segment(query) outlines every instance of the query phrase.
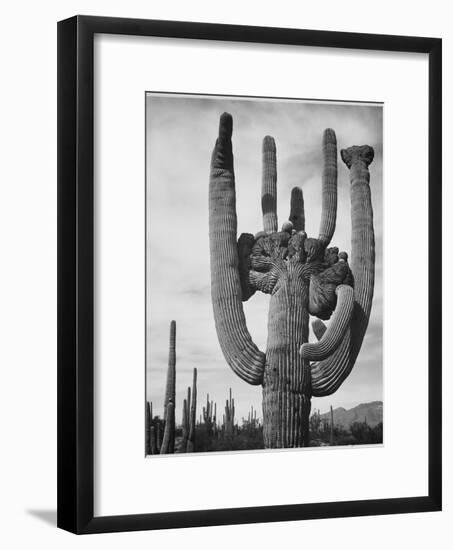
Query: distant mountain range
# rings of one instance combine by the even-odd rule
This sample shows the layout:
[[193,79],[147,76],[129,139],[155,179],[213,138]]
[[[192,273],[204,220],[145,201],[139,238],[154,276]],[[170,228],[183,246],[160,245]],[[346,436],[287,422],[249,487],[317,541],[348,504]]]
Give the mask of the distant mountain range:
[[[357,406],[348,410],[342,407],[340,407],[333,409],[333,417],[334,425],[338,425],[347,428],[354,422],[365,422],[365,420],[370,427],[375,427],[378,423],[383,422],[383,401],[374,401],[368,403],[360,404]],[[320,415],[321,419],[325,419],[330,423],[330,412],[328,412]]]

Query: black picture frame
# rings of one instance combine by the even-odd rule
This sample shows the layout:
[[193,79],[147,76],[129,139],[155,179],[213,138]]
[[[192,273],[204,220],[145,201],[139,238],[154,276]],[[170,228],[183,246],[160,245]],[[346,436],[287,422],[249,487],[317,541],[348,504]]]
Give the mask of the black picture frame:
[[[58,23],[58,527],[79,534],[204,526],[433,511],[441,510],[442,458],[441,380],[442,360],[441,227],[442,130],[441,125],[441,69],[442,39],[214,24],[81,16],[76,16]],[[401,52],[418,52],[429,54],[429,366],[429,494],[416,497],[207,510],[192,510],[164,513],[95,517],[93,510],[93,398],[93,307],[94,303],[93,280],[94,253],[93,246],[94,214],[93,197],[93,41],[95,33],[229,41]]]

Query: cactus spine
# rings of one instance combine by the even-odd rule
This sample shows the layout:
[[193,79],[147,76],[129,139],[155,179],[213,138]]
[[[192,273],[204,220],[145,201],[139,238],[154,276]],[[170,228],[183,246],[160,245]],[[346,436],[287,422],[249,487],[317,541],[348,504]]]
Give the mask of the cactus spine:
[[[263,386],[263,433],[265,447],[295,447],[307,445],[309,441],[309,416],[312,396],[330,395],[335,392],[351,371],[361,347],[369,319],[374,285],[374,237],[368,166],[373,159],[373,150],[370,146],[354,147],[341,151],[342,159],[350,170],[352,230],[352,271],[348,263],[348,255],[334,247],[327,249],[335,230],[337,202],[337,147],[335,131],[326,129],[323,136],[322,213],[318,238],[308,238],[305,232],[305,216],[302,190],[295,187],[292,192],[289,219],[278,232],[276,208],[277,200],[276,186],[277,180],[276,148],[273,138],[266,136],[263,142],[262,212],[264,230],[255,235],[243,234],[237,239],[236,197],[232,145],[232,117],[225,112],[220,119],[218,138],[212,153],[209,192],[209,221],[211,264],[211,293],[217,334],[225,359],[234,372],[246,382]],[[265,353],[259,350],[252,340],[246,324],[242,301],[250,298],[257,290],[271,295],[269,308],[267,348]],[[308,314],[319,317],[313,329],[319,342],[308,343]],[[327,329],[320,319],[328,319],[333,316]],[[230,413],[230,405],[227,401],[225,421]]]

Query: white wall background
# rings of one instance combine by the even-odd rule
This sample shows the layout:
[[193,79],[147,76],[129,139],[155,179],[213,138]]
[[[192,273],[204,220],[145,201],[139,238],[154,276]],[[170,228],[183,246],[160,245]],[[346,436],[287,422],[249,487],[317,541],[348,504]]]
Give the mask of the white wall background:
[[[449,366],[453,358],[451,350],[444,348],[444,493],[444,513],[314,521],[155,532],[76,537],[55,528],[56,509],[56,21],[78,13],[98,15],[215,22],[393,34],[439,36],[444,39],[444,98],[451,97],[453,73],[451,66],[453,29],[447,3],[440,0],[407,3],[383,0],[372,4],[349,0],[326,0],[316,3],[230,0],[221,4],[200,0],[168,0],[164,2],[103,0],[67,1],[26,2],[6,3],[2,10],[0,113],[0,241],[2,265],[0,272],[0,448],[0,515],[1,519],[0,542],[5,548],[26,548],[30,546],[53,548],[95,548],[106,544],[110,548],[164,546],[168,548],[244,548],[252,544],[264,549],[289,544],[318,548],[392,548],[399,541],[414,550],[429,547],[439,549],[450,548],[453,516],[452,443],[453,408],[449,394],[453,379]],[[452,172],[447,163],[447,152],[453,147],[451,105],[444,105],[444,182],[451,180]],[[444,242],[453,235],[453,218],[447,215],[453,198],[453,189],[445,184],[444,205]],[[447,313],[453,305],[452,288],[444,284],[445,341],[449,340],[453,325]],[[447,282],[452,264],[445,244],[444,278]]]

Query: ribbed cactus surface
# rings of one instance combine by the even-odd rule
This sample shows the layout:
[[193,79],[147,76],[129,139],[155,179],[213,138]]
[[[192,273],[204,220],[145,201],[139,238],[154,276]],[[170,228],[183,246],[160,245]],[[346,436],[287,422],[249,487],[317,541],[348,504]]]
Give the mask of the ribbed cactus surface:
[[154,426],[150,426],[150,454],[153,455],[157,454],[158,452],[156,436],[156,430]]
[[350,170],[351,192],[352,256],[351,260],[354,279],[354,304],[351,320],[342,342],[335,352],[329,357],[312,365],[312,394],[319,397],[332,394],[337,390],[350,373],[354,365],[362,344],[368,324],[372,304],[374,285],[375,245],[373,223],[373,212],[371,200],[371,192],[369,184],[370,177],[368,167],[374,156],[373,148],[367,146],[355,146],[341,151],[342,159]]
[[151,438],[152,416],[152,407],[150,402],[146,402],[145,419],[145,455],[151,454]]
[[334,422],[333,409],[331,404],[330,409],[330,445],[333,445],[334,441]]
[[277,231],[277,225],[278,225],[276,212],[277,208],[277,178],[276,155],[276,146],[273,138],[267,135],[263,141],[262,155],[263,159],[262,186],[262,206],[264,231],[271,233]]
[[336,222],[337,204],[337,145],[335,132],[331,129],[326,129],[324,133],[322,146],[323,152],[324,164],[322,178],[322,211],[319,234],[319,240],[325,245],[329,244],[334,234]]
[[318,341],[313,343],[304,343],[301,348],[300,352],[302,357],[311,361],[319,361],[330,357],[337,349],[342,342],[349,328],[354,306],[354,292],[351,286],[347,285],[340,285],[336,287],[337,303],[330,325],[322,334]]
[[206,404],[203,408],[203,420],[206,431],[209,437],[211,436],[214,430],[215,417],[214,412],[214,402],[209,399],[209,395],[207,393]]
[[[322,174],[322,211],[318,238],[309,238],[305,232],[304,198],[299,187],[292,190],[289,218],[278,231],[277,208],[277,154],[274,139],[268,135],[264,138],[262,152],[262,198],[263,232],[242,234],[237,240],[236,202],[232,144],[232,117],[225,112],[220,119],[219,132],[212,156],[209,189],[209,222],[211,265],[211,291],[217,335],[226,360],[235,373],[248,383],[263,385],[263,432],[265,447],[294,447],[307,445],[311,397],[331,394],[338,388],[350,372],[359,352],[368,323],[373,295],[375,254],[372,210],[368,167],[374,156],[370,146],[352,147],[342,151],[342,158],[350,170],[352,226],[352,260],[350,268],[347,254],[334,247],[327,248],[335,232],[337,204],[337,141],[333,129],[326,129],[322,138],[323,163]],[[270,295],[267,348],[265,354],[254,344],[247,328],[242,302],[249,299],[257,290]],[[308,324],[310,315],[317,317],[313,325],[318,342],[308,343]],[[225,412],[226,422],[231,412],[231,404],[227,401]],[[327,328],[320,319],[331,319]]]
[[196,434],[196,418],[197,396],[197,370],[195,367],[193,370],[193,380],[192,387],[190,408],[188,434],[187,448],[187,452],[195,452]]
[[164,433],[160,454],[168,454],[174,452],[175,426],[175,404],[171,401],[169,401],[166,410],[166,417]]
[[166,387],[164,403],[164,434],[162,444],[160,451],[161,454],[174,453],[175,443],[175,413],[176,403],[175,401],[176,393],[176,323],[173,319],[170,324],[169,351],[167,374]]
[[232,397],[232,391],[230,387],[229,392],[229,399],[227,400],[225,405],[224,424],[225,435],[228,437],[232,437],[233,436],[235,421],[235,405],[234,400]]
[[223,114],[220,121],[219,134],[212,156],[210,177],[209,200],[211,275],[211,290],[215,321],[220,344],[227,361],[236,374],[248,383],[261,385],[264,370],[265,356],[253,342],[247,328],[242,303],[242,293],[238,267],[236,201],[231,137],[232,131],[232,120],[230,115]]
[[175,395],[176,373],[176,323],[173,319],[170,324],[169,350],[168,363],[166,386],[165,398],[164,403],[164,420],[166,420],[167,409],[169,401],[171,400],[175,403]]
[[289,220],[292,224],[293,228],[296,232],[305,230],[305,218],[304,203],[303,194],[302,190],[298,187],[294,187],[291,192],[290,211]]
[[[187,445],[189,433],[189,409],[190,405],[188,405],[188,400],[190,404],[190,395],[188,399],[184,399],[183,403],[182,424],[182,435],[181,452],[187,452]],[[191,388],[188,388],[189,393]]]

